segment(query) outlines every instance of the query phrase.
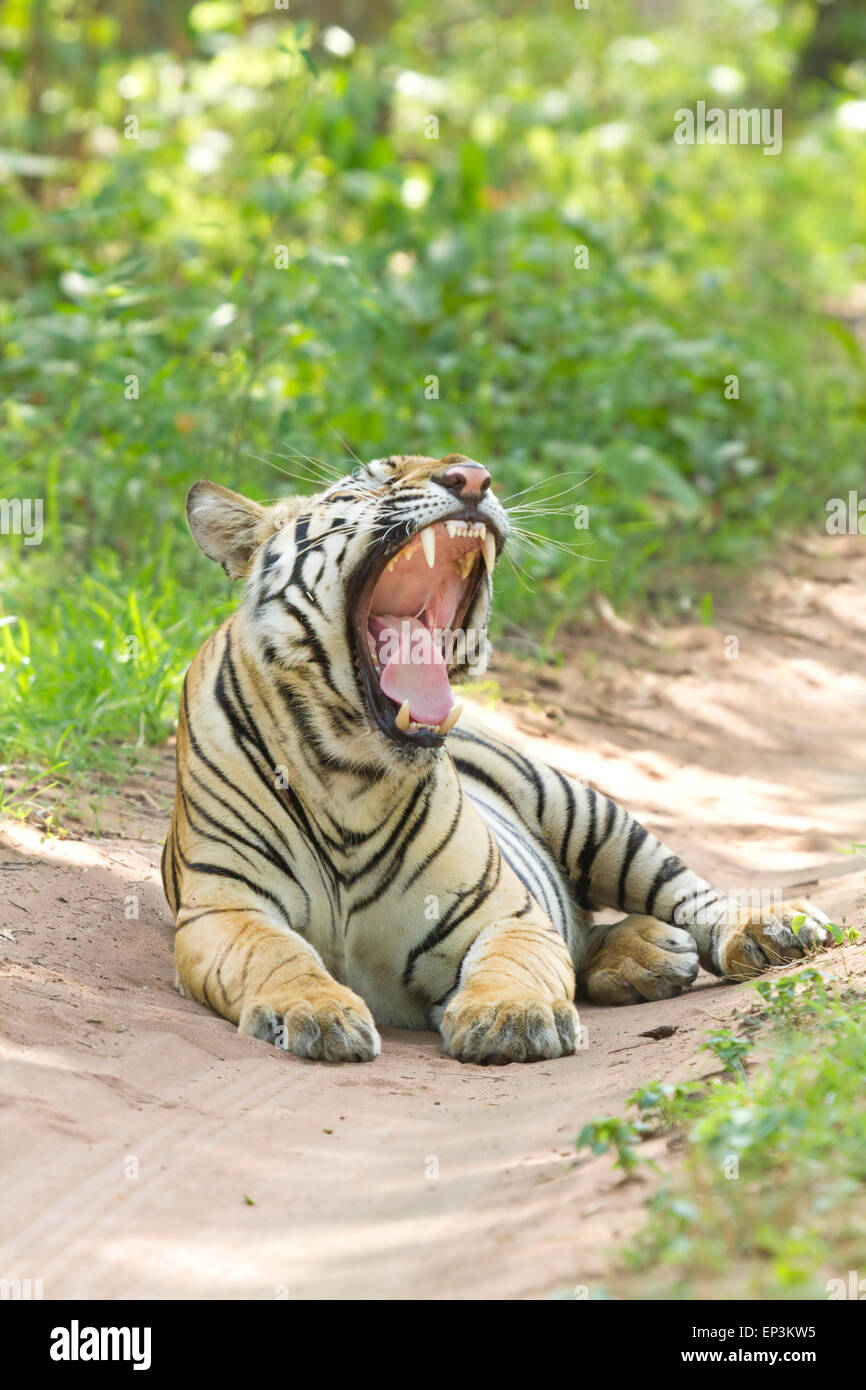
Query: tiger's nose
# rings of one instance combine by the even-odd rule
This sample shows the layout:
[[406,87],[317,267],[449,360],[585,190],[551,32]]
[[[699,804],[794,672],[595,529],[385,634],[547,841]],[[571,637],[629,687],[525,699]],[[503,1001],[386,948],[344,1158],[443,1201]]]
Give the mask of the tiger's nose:
[[473,461],[467,460],[454,464],[447,468],[441,477],[442,485],[451,490],[462,500],[477,501],[489,488],[492,476],[484,466]]

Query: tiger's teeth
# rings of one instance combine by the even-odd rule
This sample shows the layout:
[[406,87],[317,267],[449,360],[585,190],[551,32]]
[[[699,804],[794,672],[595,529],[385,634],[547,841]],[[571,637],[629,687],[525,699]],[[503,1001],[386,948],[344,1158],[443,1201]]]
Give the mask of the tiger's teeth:
[[435,565],[436,546],[434,526],[427,526],[420,534],[421,542],[428,567],[432,569]]
[[396,718],[396,724],[397,728],[404,732],[408,731],[410,713],[408,701],[404,701],[401,706]]
[[456,724],[461,716],[464,706],[463,702],[456,702],[453,706],[446,718],[439,726],[438,731],[440,735],[446,735]]
[[485,536],[484,541],[484,561],[488,573],[492,573],[496,559],[496,542],[493,533],[488,531]]

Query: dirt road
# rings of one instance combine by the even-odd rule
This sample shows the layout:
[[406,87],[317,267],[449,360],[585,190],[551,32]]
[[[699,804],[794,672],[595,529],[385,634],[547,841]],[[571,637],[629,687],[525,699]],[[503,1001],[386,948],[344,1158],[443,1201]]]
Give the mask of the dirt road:
[[[117,834],[48,840],[34,825],[6,823],[0,834],[0,950],[2,954],[2,1277],[42,1278],[45,1297],[441,1298],[534,1297],[603,1279],[608,1251],[643,1218],[641,1184],[618,1185],[607,1159],[575,1162],[571,1138],[584,1120],[619,1109],[637,1083],[696,1074],[700,1037],[743,1005],[749,991],[701,979],[689,996],[663,1003],[612,1010],[583,1007],[590,1047],[573,1058],[530,1066],[473,1068],[442,1058],[435,1035],[384,1030],[382,1057],[363,1068],[304,1063],[247,1038],[173,990],[170,917],[159,886],[158,862],[173,774],[168,753],[156,777],[131,789],[114,813]],[[696,868],[725,889],[798,888],[837,919],[862,924],[866,897],[866,854],[842,852],[866,836],[866,546],[844,537],[813,554],[797,549],[732,598],[717,601],[715,622],[631,634],[606,627],[562,637],[563,666],[533,667],[510,656],[494,663],[503,698],[486,715],[497,728],[623,802]],[[659,1041],[645,1035],[662,1023],[677,1030]]]

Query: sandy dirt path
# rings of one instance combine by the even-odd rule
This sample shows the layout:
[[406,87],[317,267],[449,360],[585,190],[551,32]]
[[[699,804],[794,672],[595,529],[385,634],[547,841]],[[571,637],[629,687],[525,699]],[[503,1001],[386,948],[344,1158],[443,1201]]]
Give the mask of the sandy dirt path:
[[[572,1138],[582,1121],[621,1109],[635,1084],[705,1071],[696,1049],[705,1031],[744,1008],[751,992],[701,978],[693,992],[677,1000],[613,1010],[583,1007],[590,1047],[572,1058],[529,1066],[474,1068],[442,1058],[436,1036],[384,1029],[382,1057],[363,1068],[304,1063],[252,1040],[174,991],[170,917],[159,886],[158,863],[173,770],[167,753],[153,779],[128,789],[115,833],[49,840],[35,825],[5,823],[0,834],[0,951],[2,955],[2,1184],[0,1276],[42,1279],[45,1297],[439,1298],[536,1297],[603,1280],[609,1251],[643,1219],[641,1184],[619,1185],[607,1159],[575,1161]],[[841,852],[866,835],[866,546],[854,537],[824,544],[820,556],[801,549],[717,606],[714,622],[627,633],[616,624],[562,637],[563,665],[554,669],[503,656],[493,667],[504,697],[486,716],[520,743],[617,798],[721,888],[805,891],[837,920],[863,924],[866,854]],[[661,1024],[676,1030],[659,1040],[647,1035]]]

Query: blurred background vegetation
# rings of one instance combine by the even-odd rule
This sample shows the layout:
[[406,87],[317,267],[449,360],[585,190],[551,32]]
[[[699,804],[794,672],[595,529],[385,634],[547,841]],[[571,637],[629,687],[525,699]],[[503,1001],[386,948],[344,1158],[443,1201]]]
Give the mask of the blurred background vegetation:
[[[462,450],[491,464],[503,497],[533,487],[552,509],[531,519],[540,536],[516,555],[525,574],[504,569],[498,608],[549,651],[558,623],[582,616],[594,591],[616,604],[691,602],[690,567],[708,562],[744,566],[799,526],[824,531],[826,498],[864,484],[863,319],[866,313],[866,12],[859,0],[634,0],[576,10],[571,0],[290,0],[180,0],[7,0],[0,21],[2,497],[44,498],[43,544],[0,536],[0,763],[123,772],[139,748],[170,731],[181,676],[197,645],[232,605],[223,576],[196,552],[184,526],[184,492],[202,475],[262,498],[314,487],[318,469],[389,452]],[[782,108],[784,150],[673,143],[674,111],[697,104]],[[575,531],[572,503],[589,507],[589,528]],[[739,399],[725,399],[725,378],[738,377]]]

